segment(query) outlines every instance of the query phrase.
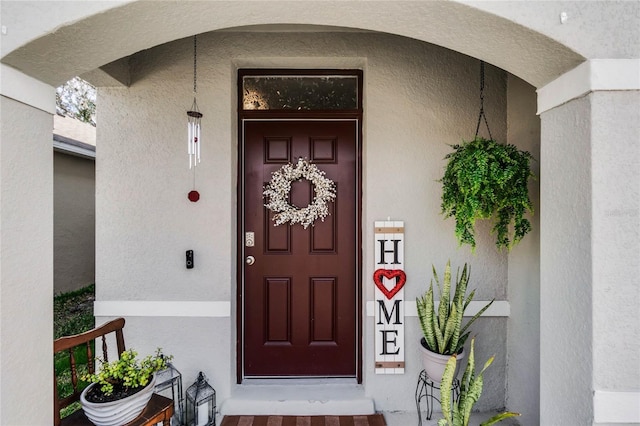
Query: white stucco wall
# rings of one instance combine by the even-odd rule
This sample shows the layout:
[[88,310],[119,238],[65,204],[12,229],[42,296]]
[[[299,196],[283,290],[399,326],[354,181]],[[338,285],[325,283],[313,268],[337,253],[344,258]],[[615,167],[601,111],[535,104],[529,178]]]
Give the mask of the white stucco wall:
[[[541,342],[541,377],[541,422],[593,424],[640,423],[639,397],[640,351],[638,347],[638,305],[640,301],[637,260],[639,223],[638,192],[638,175],[639,153],[636,143],[621,142],[640,140],[638,121],[639,96],[637,91],[597,91],[548,111],[542,114],[542,139],[550,141],[542,147],[541,219],[544,224],[541,235]],[[563,220],[558,220],[558,211],[568,211]]]
[[536,97],[535,88],[513,75],[509,75],[507,96],[508,142],[531,153],[534,158],[530,165],[535,177],[529,181],[529,193],[534,209],[533,215],[528,217],[532,224],[532,230],[508,255],[508,297],[511,309],[511,314],[508,321],[508,334],[507,407],[522,414],[519,420],[522,425],[540,425],[539,415],[540,375],[540,264],[531,259],[539,259],[540,248],[540,120],[536,113]]
[[[621,91],[617,92],[598,92],[590,95],[592,115],[598,124],[593,127],[591,149],[595,159],[592,165],[592,208],[593,228],[592,232],[593,314],[593,355],[593,383],[595,407],[595,423],[616,418],[626,419],[635,418],[640,425],[640,344],[640,327],[640,263],[640,91]],[[620,402],[618,408],[604,406],[600,403],[610,397]],[[617,168],[608,168],[605,164],[615,158],[617,162]]]
[[[405,269],[408,278],[405,293],[406,300],[411,301],[427,289],[433,263],[441,272],[449,258],[456,267],[468,261],[472,268],[472,286],[477,287],[476,300],[506,299],[507,268],[505,255],[497,253],[487,224],[480,224],[479,244],[475,255],[471,255],[468,247],[458,248],[454,236],[454,220],[444,221],[440,213],[441,178],[446,164],[443,158],[450,150],[449,145],[474,137],[479,105],[479,62],[456,53],[405,39],[377,35],[370,38],[369,49],[358,48],[367,59],[365,74],[364,180],[364,209],[363,213],[364,239],[364,292],[366,300],[373,300],[373,287],[366,284],[373,273],[373,221],[388,218],[405,221]],[[418,342],[420,333],[416,318],[408,318],[406,329],[407,366],[405,376],[392,377],[373,374],[373,321],[365,321],[364,346],[365,350],[364,367],[366,392],[376,399],[376,408],[387,410],[413,410],[414,403],[406,389],[415,389],[415,379],[420,371]],[[479,410],[504,406],[505,362],[504,320],[479,320],[474,330],[477,334],[478,359],[484,360],[494,353],[498,354],[495,364],[487,376],[485,394],[478,404]],[[506,140],[506,74],[487,67],[487,113],[494,138]]]
[[541,424],[590,424],[593,418],[592,397],[592,304],[593,300],[591,259],[592,255],[590,218],[592,214],[591,183],[591,130],[587,120],[590,114],[590,97],[585,97],[542,113],[541,134],[546,143],[541,146],[541,167],[540,176],[541,186],[540,217],[545,226],[541,228],[540,283],[540,338],[543,343],[540,348],[540,401],[541,407],[546,407],[540,414]]
[[[198,101],[204,116],[203,161],[197,169],[196,187],[202,195],[199,203],[190,203],[185,196],[193,184],[184,148],[184,112],[192,100],[192,39],[182,40],[139,53],[131,59],[131,88],[99,88],[100,115],[99,150],[97,161],[97,269],[97,301],[124,300],[231,301],[232,317],[179,319],[135,318],[127,324],[127,342],[139,349],[150,350],[159,345],[176,356],[176,365],[183,370],[186,384],[193,380],[199,368],[214,379],[221,401],[232,393],[235,381],[235,272],[237,125],[235,112],[237,67],[341,67],[364,68],[365,106],[363,153],[364,303],[374,297],[368,278],[373,274],[373,222],[390,216],[406,223],[406,300],[412,300],[427,288],[432,262],[441,271],[449,257],[455,266],[467,261],[472,265],[472,285],[478,288],[476,300],[507,298],[507,255],[496,252],[487,224],[482,224],[475,256],[466,248],[458,249],[453,235],[454,221],[444,221],[440,213],[440,179],[449,145],[474,136],[479,104],[479,62],[451,51],[401,37],[360,33],[222,33],[203,34],[198,40]],[[414,410],[413,392],[419,370],[417,318],[406,318],[407,373],[399,377],[373,375],[373,318],[364,317],[364,388],[380,410]],[[483,360],[494,353],[499,354],[487,378],[479,409],[501,408],[505,405],[506,318],[489,318],[478,321],[478,357]],[[487,67],[486,109],[494,137],[506,139],[506,72]],[[195,250],[195,269],[185,270],[184,251]]]
[[[53,261],[53,157],[51,143],[52,115],[2,96],[0,100],[0,109],[2,116],[0,128],[0,180],[2,187],[0,194],[0,233],[2,237],[0,244],[0,365],[0,424],[30,426],[36,424],[53,424],[52,409],[33,410],[33,401],[53,401],[53,389],[46,380],[43,386],[25,386],[25,376],[47,378],[52,375]],[[31,160],[27,163],[20,162],[25,157]],[[30,413],[32,417],[24,417],[22,413]]]
[[[640,330],[623,324],[640,324],[640,262],[638,256],[640,252],[640,226],[630,218],[638,218],[640,209],[640,91],[630,92],[605,92],[593,94],[594,102],[591,113],[600,121],[608,123],[607,128],[595,128],[592,134],[592,149],[597,158],[620,157],[619,167],[614,170],[607,170],[599,164],[594,164],[592,177],[593,195],[594,239],[602,244],[594,244],[592,249],[594,260],[598,267],[594,269],[594,303],[594,334],[602,337],[594,341],[594,384],[596,389],[631,389],[640,385],[640,349],[633,342],[640,341]],[[612,352],[624,356],[625,362],[610,362]],[[628,182],[628,185],[610,186],[611,181]],[[616,235],[615,245],[605,237],[612,234]],[[632,140],[637,143],[625,143]]]
[[[637,23],[640,19],[640,3],[636,1],[609,1],[605,0],[560,2],[507,0],[503,1],[493,1],[471,0],[464,3],[506,18],[533,30],[546,34],[587,58],[638,58],[640,54],[640,27]],[[565,21],[561,22],[561,15],[564,11]]]

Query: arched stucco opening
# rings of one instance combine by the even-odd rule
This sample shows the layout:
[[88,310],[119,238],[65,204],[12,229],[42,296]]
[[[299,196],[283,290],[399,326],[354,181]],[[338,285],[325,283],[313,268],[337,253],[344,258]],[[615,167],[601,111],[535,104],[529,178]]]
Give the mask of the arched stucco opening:
[[7,38],[2,49],[11,52],[3,58],[2,62],[38,79],[54,86],[62,83],[72,76],[87,72],[142,50],[191,35],[228,28],[247,26],[281,24],[330,26],[395,34],[428,42],[486,61],[519,77],[536,87],[540,87],[584,61],[582,56],[549,37],[501,16],[482,10],[480,4],[471,6],[457,2],[377,2],[374,8],[366,2],[298,2],[272,1],[268,3],[230,2],[157,2],[133,1],[117,6],[107,3],[97,3],[87,6],[87,12],[79,9],[73,4],[60,3],[56,18],[39,16],[33,8],[20,11],[18,18],[27,23],[29,19],[46,18],[49,22],[42,33],[29,34],[30,41],[22,46],[11,45],[11,39]]
[[[265,8],[265,2],[254,3],[236,2],[188,2],[172,3],[139,1],[128,3],[115,7],[103,3],[86,5],[87,9],[72,11],[77,5],[61,6],[53,16],[41,16],[36,9],[26,9],[14,14],[16,27],[8,27],[10,36],[21,23],[33,19],[42,24],[33,26],[39,32],[16,38],[21,46],[13,45],[11,37],[3,38],[3,55],[3,63],[48,84],[57,85],[73,75],[84,73],[142,50],[194,34],[240,26],[280,24],[320,25],[396,34],[446,47],[461,53],[479,58],[508,71],[537,87],[543,86],[583,61],[582,56],[551,38],[500,16],[499,10],[495,14],[455,2],[439,2],[379,3],[373,8],[365,2],[348,3],[342,2],[293,3],[272,1]],[[126,82],[126,75],[122,78],[117,63],[105,67],[105,71]],[[3,12],[17,5],[3,2]],[[31,31],[26,24],[23,32]],[[547,235],[551,239],[560,237]]]

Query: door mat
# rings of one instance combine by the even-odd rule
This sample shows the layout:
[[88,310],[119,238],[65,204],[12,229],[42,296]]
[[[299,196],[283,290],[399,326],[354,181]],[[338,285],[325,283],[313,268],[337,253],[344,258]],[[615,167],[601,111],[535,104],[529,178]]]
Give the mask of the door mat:
[[225,416],[220,426],[387,426],[382,414],[375,414],[373,415],[341,416],[237,416]]

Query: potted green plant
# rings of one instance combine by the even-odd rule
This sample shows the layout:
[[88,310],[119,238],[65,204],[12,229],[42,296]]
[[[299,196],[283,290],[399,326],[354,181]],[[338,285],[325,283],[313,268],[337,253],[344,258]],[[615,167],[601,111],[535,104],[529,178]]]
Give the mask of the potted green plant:
[[534,212],[528,193],[528,179],[533,176],[530,167],[532,156],[529,152],[518,150],[514,145],[498,143],[494,140],[476,136],[474,140],[453,146],[453,151],[444,158],[448,160],[444,176],[441,180],[443,189],[441,209],[446,218],[455,217],[455,234],[460,245],[469,243],[474,251],[476,245],[475,236],[475,222],[479,219],[492,219],[494,225],[492,232],[496,234],[496,244],[499,249],[510,249],[522,239],[531,229],[531,222],[524,216],[526,212]]
[[[418,318],[423,334],[421,341],[422,358],[423,366],[428,377],[435,382],[440,382],[447,362],[450,356],[456,354],[460,360],[464,357],[464,345],[470,333],[469,326],[493,303],[493,299],[477,313],[463,326],[462,323],[465,311],[475,294],[475,290],[466,296],[467,287],[470,277],[470,269],[465,262],[461,275],[458,267],[454,294],[451,299],[451,271],[450,260],[446,265],[442,285],[434,266],[432,266],[433,274],[428,291],[416,299]],[[433,287],[434,279],[438,287],[440,296],[439,304],[436,312]]]
[[[455,355],[451,356],[447,363],[440,387],[442,413],[445,418],[438,420],[438,426],[468,426],[470,418],[471,410],[481,395],[483,387],[483,375],[485,371],[493,362],[494,356],[488,359],[480,373],[476,374],[475,370],[474,347],[474,339],[472,339],[469,353],[469,357],[460,387],[460,394],[458,400],[452,403],[451,392],[453,382],[455,375],[457,360]],[[519,413],[511,412],[504,412],[494,416],[488,420],[480,424],[480,426],[489,426],[508,418],[521,415]]]
[[119,359],[109,363],[101,361],[101,367],[99,372],[85,375],[80,379],[92,383],[81,392],[80,400],[82,408],[89,419],[98,426],[112,426],[125,424],[137,417],[144,409],[153,394],[156,372],[167,368],[167,362],[171,360],[172,356],[164,356],[159,348],[154,355],[150,355],[140,360],[134,350],[126,350],[121,353]]

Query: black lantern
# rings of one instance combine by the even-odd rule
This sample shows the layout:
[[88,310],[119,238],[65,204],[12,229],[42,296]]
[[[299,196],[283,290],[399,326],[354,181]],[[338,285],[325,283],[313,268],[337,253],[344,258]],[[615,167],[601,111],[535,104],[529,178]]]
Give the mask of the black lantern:
[[216,412],[216,391],[209,385],[205,375],[201,371],[196,381],[186,390],[186,424],[189,426],[216,426],[215,416]]
[[171,426],[180,426],[184,424],[184,404],[183,399],[182,376],[180,372],[170,363],[167,363],[167,368],[156,373],[156,384],[154,392],[171,399],[174,401],[174,414],[171,419]]

